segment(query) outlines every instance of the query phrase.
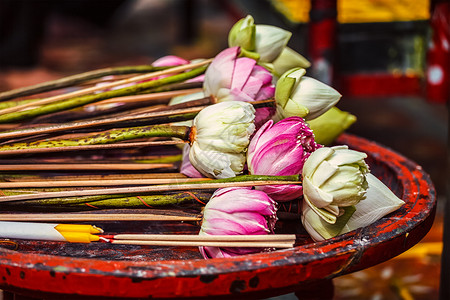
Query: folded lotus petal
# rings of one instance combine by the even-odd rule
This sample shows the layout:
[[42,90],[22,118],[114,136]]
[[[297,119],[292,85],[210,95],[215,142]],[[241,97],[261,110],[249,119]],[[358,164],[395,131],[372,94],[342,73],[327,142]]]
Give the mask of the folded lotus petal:
[[[275,207],[274,209],[275,202],[268,196],[264,193],[260,191],[250,190],[252,189],[231,188],[231,190],[221,194],[214,193],[211,200],[208,202],[211,202],[210,206],[230,214],[244,211],[249,212],[253,211],[264,215],[271,215],[275,213]],[[226,197],[226,201],[221,200]]]
[[182,162],[180,168],[180,173],[192,178],[200,178],[204,177],[191,163],[189,159],[190,146],[186,143],[183,148]]
[[289,40],[292,35],[289,31],[273,26],[269,25],[256,25],[255,40],[255,48],[256,52],[260,54],[260,60],[263,62],[272,62],[280,55],[282,51],[286,46]]
[[303,186],[304,197],[315,206],[319,208],[325,207],[326,206],[332,203],[333,199],[333,195],[327,193],[316,186],[306,177],[304,177],[302,182]]
[[242,86],[242,91],[249,96],[252,100],[256,98],[257,95],[261,89],[263,85],[262,81],[260,79],[253,77],[249,77],[247,81],[243,87]]
[[232,81],[230,87],[232,89],[236,88],[237,89],[242,89],[246,83],[249,78],[253,68],[256,64],[256,61],[253,59],[245,57],[241,57],[243,58],[237,58],[235,63],[235,67],[233,71],[232,77]]
[[275,93],[275,86],[273,85],[265,85],[260,89],[255,98],[256,101],[263,100],[265,100],[273,98]]
[[300,79],[299,85],[294,89],[292,93],[295,96],[291,99],[298,98],[299,103],[308,108],[309,112],[307,119],[313,119],[319,116],[335,105],[339,101],[341,97],[340,93],[335,90],[329,86],[315,79],[305,76]]
[[278,58],[273,61],[273,68],[275,73],[280,75],[293,68],[301,67],[305,69],[310,67],[311,63],[304,57],[300,54],[288,47],[285,47]]
[[329,147],[323,147],[314,151],[314,155],[312,155],[305,161],[303,169],[303,173],[313,174],[320,164],[334,153],[333,149]]
[[256,172],[253,174],[276,175],[282,176],[287,175],[300,174],[303,167],[303,160],[299,159],[295,161],[291,160],[294,158],[299,158],[303,157],[304,151],[303,147],[297,143],[292,139],[292,135],[280,135],[274,144],[268,143],[262,145],[252,159],[251,164],[251,172]]
[[254,101],[254,98],[253,98],[249,95],[243,91],[238,89],[233,89],[228,91],[229,94],[225,97],[221,97],[220,100],[221,101],[240,101],[249,102]]
[[250,76],[258,79],[261,80],[263,85],[271,85],[272,83],[273,77],[271,73],[265,68],[261,66],[257,65],[256,64],[253,68],[251,73]]
[[195,141],[191,146],[189,154],[189,159],[192,164],[199,172],[208,177],[217,178],[224,178],[235,177],[236,175],[235,171],[231,167],[231,161],[229,156],[225,153],[217,151],[211,150],[202,150]]
[[[203,219],[199,235],[262,235],[272,233],[276,220],[276,206],[274,201],[264,193],[250,188],[227,188],[225,189],[218,189],[212,196],[210,200],[206,205],[203,211]],[[263,251],[263,248],[234,248],[200,247],[200,251],[204,258],[226,257]]]
[[396,196],[386,185],[373,175],[369,173],[366,177],[368,182],[368,187],[366,197],[364,200],[355,205],[356,210],[348,222],[342,233],[344,233],[358,228],[367,226],[375,222],[383,217],[400,208],[405,202]]
[[217,95],[220,88],[225,87],[230,88],[235,67],[236,59],[240,51],[239,47],[231,47],[233,48],[228,48],[219,53],[213,60],[206,70],[205,75],[204,83],[203,87],[206,95]]

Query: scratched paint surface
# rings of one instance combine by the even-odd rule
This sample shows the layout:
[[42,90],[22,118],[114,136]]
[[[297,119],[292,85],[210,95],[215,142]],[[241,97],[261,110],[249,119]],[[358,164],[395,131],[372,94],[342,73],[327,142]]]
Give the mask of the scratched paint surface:
[[[348,144],[350,148],[368,153],[368,162],[372,171],[400,197],[407,202],[402,208],[372,225],[326,241],[314,243],[308,237],[298,221],[284,221],[278,225],[279,232],[296,232],[299,241],[295,248],[225,259],[203,260],[196,248],[127,246],[96,243],[86,245],[50,242],[20,242],[17,251],[0,247],[0,289],[25,292],[35,295],[75,295],[138,298],[181,298],[213,296],[228,296],[232,298],[240,296],[280,294],[306,287],[311,283],[367,268],[387,260],[405,251],[417,243],[428,231],[432,225],[435,212],[435,192],[429,177],[419,166],[400,155],[377,144],[358,137],[346,134],[339,139],[339,144]],[[195,233],[198,229],[197,224],[181,223],[165,223],[151,226],[147,223],[132,222],[124,230],[131,232]],[[109,232],[118,232],[118,226],[114,223],[97,224]]]

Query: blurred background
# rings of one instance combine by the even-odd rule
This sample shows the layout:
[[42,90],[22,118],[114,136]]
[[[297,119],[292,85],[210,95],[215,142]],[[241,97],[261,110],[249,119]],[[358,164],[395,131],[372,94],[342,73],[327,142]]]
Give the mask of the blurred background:
[[[235,22],[249,14],[253,16],[256,24],[267,24],[279,26],[294,33],[288,45],[302,54],[313,63],[307,74],[335,87],[344,96],[337,106],[357,116],[358,120],[348,131],[391,148],[419,164],[429,173],[436,188],[438,201],[438,211],[433,228],[423,241],[407,252],[383,264],[335,279],[335,299],[438,299],[441,286],[441,299],[448,299],[449,271],[448,257],[442,257],[445,203],[448,196],[448,106],[450,95],[449,68],[450,10],[448,1],[414,0],[215,0],[22,0],[0,0],[0,92],[103,67],[145,64],[150,64],[159,57],[170,54],[188,59],[213,57],[227,46],[228,31]],[[295,299],[294,294],[278,297]],[[441,273],[441,263],[447,266]]]

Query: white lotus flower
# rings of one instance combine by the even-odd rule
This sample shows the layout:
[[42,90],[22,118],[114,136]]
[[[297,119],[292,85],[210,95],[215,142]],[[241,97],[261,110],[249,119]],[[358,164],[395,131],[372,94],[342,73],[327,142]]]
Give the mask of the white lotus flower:
[[245,154],[251,135],[255,129],[254,121],[255,115],[255,111],[254,106],[246,102],[236,101],[227,101],[208,106],[199,113],[194,120],[193,125],[193,136],[191,140],[191,148],[189,154],[189,158],[193,166],[204,175],[213,178],[226,178],[235,176],[243,171],[245,160]]
[[373,175],[369,173],[366,177],[368,183],[368,187],[365,199],[354,206],[349,206],[344,208],[344,213],[338,217],[336,222],[333,225],[325,221],[305,202],[303,203],[302,214],[302,222],[306,230],[315,241],[319,241],[337,236],[362,227],[366,227],[392,212],[400,208],[405,202],[399,198],[385,185],[377,178]]
[[326,147],[320,148],[313,152],[305,162],[302,170],[304,200],[317,214],[327,222],[333,224],[343,212],[341,208],[358,204],[365,196],[368,185],[366,179],[366,175],[369,171],[369,167],[364,160],[367,156],[365,153],[351,150],[346,146],[337,146],[333,147]]

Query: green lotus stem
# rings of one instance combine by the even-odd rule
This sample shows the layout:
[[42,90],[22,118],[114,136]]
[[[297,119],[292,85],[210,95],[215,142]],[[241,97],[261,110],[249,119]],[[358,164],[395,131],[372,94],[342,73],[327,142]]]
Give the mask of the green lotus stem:
[[32,109],[8,113],[0,116],[0,123],[6,123],[22,121],[39,116],[66,110],[81,106],[98,101],[111,98],[136,94],[142,91],[152,88],[156,88],[164,85],[176,83],[198,76],[205,72],[207,66],[203,66],[186,72],[163,78],[133,85],[133,86],[108,91],[96,94],[90,94],[76,97],[45,105]]
[[113,195],[107,195],[91,196],[67,198],[43,199],[37,200],[21,201],[6,203],[1,206],[2,210],[28,211],[33,210],[47,210],[51,209],[64,210],[85,210],[96,209],[119,208],[149,208],[194,203],[203,204],[207,202],[213,193],[192,191],[193,192],[180,192],[171,194],[149,195],[136,196],[130,195],[125,196]]
[[24,99],[26,100],[22,100],[16,101],[17,100],[12,101],[8,101],[0,102],[0,109],[5,109],[11,107],[13,107],[19,105],[30,103],[41,99]]
[[278,176],[266,175],[239,175],[239,176],[221,179],[217,179],[211,180],[185,183],[184,185],[195,184],[201,184],[220,183],[235,182],[258,181],[300,181],[301,176],[299,175]]
[[134,162],[139,163],[172,163],[176,162],[181,161],[183,156],[182,154],[177,154],[179,155],[173,155],[161,156],[156,158],[148,159],[138,159],[134,160]]
[[133,139],[155,137],[173,137],[188,141],[189,137],[190,127],[186,126],[154,125],[152,126],[144,126],[110,130],[98,134],[76,139],[63,139],[46,141],[26,142],[0,145],[0,152],[5,151],[16,151],[20,150],[24,151],[32,149],[50,149],[56,147],[61,147],[82,146],[91,145],[110,144]]
[[[153,195],[137,196],[132,196],[94,201],[88,202],[89,206],[100,209],[123,208],[149,208],[173,205],[178,205],[197,202],[199,204],[207,203],[213,193],[197,192],[181,192],[174,194]],[[87,206],[84,202],[70,206],[73,207],[82,207]]]
[[18,97],[30,95],[45,92],[70,86],[79,84],[86,81],[110,75],[120,75],[138,73],[145,73],[163,70],[170,67],[156,67],[149,65],[141,65],[139,66],[128,66],[109,68],[105,68],[82,73],[38,84],[26,87],[16,89],[0,93],[0,100],[6,100]]

